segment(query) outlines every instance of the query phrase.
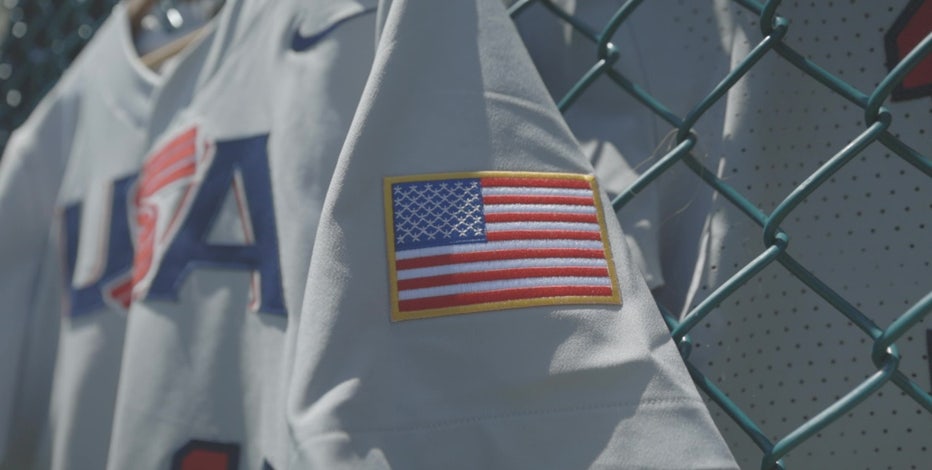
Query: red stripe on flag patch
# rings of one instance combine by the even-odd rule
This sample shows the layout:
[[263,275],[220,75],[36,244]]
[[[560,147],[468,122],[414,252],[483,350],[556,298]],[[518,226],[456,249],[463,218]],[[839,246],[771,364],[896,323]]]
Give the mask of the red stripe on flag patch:
[[396,261],[396,269],[410,269],[471,262],[514,259],[537,258],[604,258],[604,251],[596,249],[562,248],[544,249],[530,249],[502,250],[466,253],[457,253],[429,256]]
[[564,239],[571,240],[592,240],[596,241],[601,240],[601,236],[600,232],[592,231],[576,231],[554,230],[516,230],[510,231],[491,232],[487,233],[487,241],[527,240]]
[[468,283],[499,280],[558,276],[565,277],[569,276],[580,277],[605,277],[609,276],[608,268],[592,267],[571,267],[520,268],[458,273],[402,280],[397,281],[399,290],[405,290]]
[[449,295],[399,301],[399,309],[404,312],[479,304],[528,299],[591,296],[608,297],[613,295],[613,289],[609,286],[545,286],[527,288],[507,289],[484,292],[453,294]]
[[540,195],[489,195],[483,197],[483,203],[487,205],[502,204],[545,204],[570,205],[593,206],[593,201],[591,197],[558,196]]
[[487,223],[508,222],[565,222],[588,223],[598,223],[598,217],[594,214],[566,213],[490,213],[485,215],[485,220]]
[[486,177],[481,179],[481,183],[483,187],[545,187],[565,189],[592,189],[588,180],[576,178],[538,178],[534,177],[524,178],[502,177]]

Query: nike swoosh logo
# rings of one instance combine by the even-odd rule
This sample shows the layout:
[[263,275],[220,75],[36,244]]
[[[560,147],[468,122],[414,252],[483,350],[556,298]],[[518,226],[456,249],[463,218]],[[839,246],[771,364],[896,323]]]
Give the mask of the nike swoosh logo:
[[300,25],[295,29],[290,46],[293,51],[298,52],[304,52],[315,46],[319,42],[343,24],[358,17],[374,12],[377,8],[371,7],[356,13],[352,14],[346,17],[340,19],[321,31],[308,36],[303,36],[300,32]]

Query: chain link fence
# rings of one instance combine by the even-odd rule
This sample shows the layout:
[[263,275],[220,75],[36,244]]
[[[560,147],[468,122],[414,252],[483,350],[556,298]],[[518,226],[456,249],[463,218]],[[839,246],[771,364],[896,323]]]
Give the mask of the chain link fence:
[[[932,172],[929,148],[914,148],[898,137],[892,113],[884,106],[893,93],[904,96],[900,83],[932,53],[932,35],[926,25],[913,50],[904,56],[872,89],[861,91],[787,43],[792,34],[791,21],[807,23],[810,19],[781,17],[782,1],[734,0],[729,7],[742,9],[754,17],[759,28],[755,45],[727,71],[702,99],[690,104],[688,113],[678,114],[648,90],[657,85],[641,83],[619,71],[622,62],[638,58],[623,57],[613,41],[618,31],[631,24],[639,9],[650,2],[627,0],[601,23],[593,24],[562,8],[573,3],[544,0],[521,0],[512,5],[509,12],[517,19],[533,8],[545,10],[591,44],[591,65],[562,96],[556,96],[559,108],[567,114],[599,82],[612,84],[668,125],[675,137],[674,143],[647,167],[629,187],[614,198],[613,207],[622,215],[643,191],[649,191],[667,173],[678,167],[687,169],[758,227],[763,242],[754,258],[714,285],[704,297],[697,298],[682,316],[660,307],[697,386],[757,445],[760,469],[785,468],[783,458],[809,440],[818,442],[817,435],[874,395],[883,397],[882,388],[894,386],[915,402],[922,441],[928,442],[932,396],[902,370],[897,342],[909,334],[924,338],[919,326],[932,310],[932,280],[925,276],[920,282],[922,294],[890,320],[873,317],[806,267],[806,260],[792,255],[787,249],[790,239],[802,237],[780,228],[799,208],[868,148],[879,146],[907,163],[908,171],[926,176],[919,179],[927,185]],[[693,350],[690,334],[702,335],[700,325],[711,316],[729,314],[736,309],[719,309],[741,290],[762,289],[751,280],[778,265],[834,309],[833,314],[853,324],[864,338],[863,354],[872,360],[875,371],[802,422],[779,435],[755,422],[752,413],[736,404],[754,395],[754,390],[728,388],[729,377],[713,377],[690,358]],[[850,104],[852,119],[863,119],[863,131],[820,160],[820,166],[805,179],[786,191],[785,196],[770,210],[765,210],[716,168],[708,167],[699,145],[704,137],[696,132],[697,124],[763,60],[776,56]],[[704,33],[691,28],[687,34],[671,31],[669,40],[686,49]],[[921,468],[904,462],[924,460],[922,456],[913,455],[890,459],[889,453],[882,468]],[[696,2],[678,2],[682,15],[697,15]],[[920,7],[921,1],[888,6],[889,10]],[[801,457],[793,468],[815,468]],[[929,123],[929,116],[895,116],[899,119],[919,119]],[[927,246],[918,253],[926,258],[925,267],[931,254]],[[720,357],[721,361],[741,361],[745,357]],[[732,447],[735,433],[725,433]],[[689,80],[690,70],[683,70],[684,80]],[[793,335],[786,335],[788,345],[794,341]],[[859,449],[850,447],[847,452],[857,454]],[[779,359],[779,348],[770,352]],[[766,280],[762,288],[768,297]],[[928,452],[925,445],[916,451]],[[753,304],[742,308],[753,311]]]
[[[807,22],[806,18],[781,17],[782,1],[731,0],[730,6],[753,16],[760,32],[745,57],[733,62],[703,98],[691,104],[687,113],[676,113],[651,91],[651,86],[626,75],[619,66],[626,60],[613,40],[648,1],[627,0],[596,25],[563,8],[574,3],[551,0],[522,0],[511,3],[510,12],[517,21],[530,10],[543,11],[591,44],[591,64],[562,96],[555,96],[560,110],[567,112],[598,83],[610,83],[671,128],[673,143],[640,170],[637,179],[613,199],[614,208],[621,214],[644,192],[658,185],[664,175],[683,167],[758,228],[763,243],[751,259],[702,292],[682,314],[660,307],[695,382],[713,405],[720,427],[739,429],[754,443],[760,469],[786,468],[783,459],[809,441],[817,443],[819,434],[832,426],[845,427],[839,420],[852,413],[870,397],[883,397],[883,391],[893,386],[909,399],[925,428],[907,431],[929,436],[932,396],[919,383],[919,374],[905,372],[896,342],[927,337],[920,329],[932,310],[932,294],[929,277],[916,280],[920,294],[890,318],[873,316],[844,289],[834,288],[807,266],[806,260],[788,252],[789,240],[799,236],[780,227],[801,211],[800,207],[872,147],[902,160],[900,173],[911,172],[927,185],[932,172],[928,149],[900,139],[895,123],[897,119],[885,105],[891,97],[903,96],[902,81],[932,53],[932,34],[925,32],[916,45],[868,90],[857,88],[788,43],[793,34],[790,21]],[[689,336],[701,336],[700,326],[712,317],[729,314],[719,308],[743,290],[762,290],[767,297],[767,282],[759,282],[764,271],[781,268],[829,306],[831,313],[820,317],[836,316],[857,329],[844,331],[874,366],[864,380],[855,380],[845,392],[831,397],[827,405],[818,399],[818,409],[798,422],[779,427],[779,433],[755,421],[748,409],[756,407],[754,392],[729,386],[727,378],[704,371],[705,365],[692,360],[695,345]],[[853,119],[859,119],[863,130],[843,144],[835,143],[806,178],[787,189],[784,197],[769,208],[752,200],[738,184],[703,160],[703,135],[696,131],[698,124],[762,61],[776,57],[797,69],[810,80],[846,101]],[[11,130],[19,125],[91,36],[117,0],[75,0],[63,3],[49,0],[5,0],[9,15],[9,34],[0,51],[0,148],[5,144]],[[926,201],[918,206],[920,226],[924,228],[922,210],[930,207]],[[789,467],[810,468],[804,456]],[[929,248],[918,248],[928,268]],[[723,361],[751,361],[742,356],[722,358]],[[722,412],[733,421],[733,426],[723,426]],[[887,461],[884,468],[902,468],[897,462]],[[679,2],[686,14],[693,3]],[[734,432],[725,432],[734,449]],[[923,2],[914,0],[906,6],[915,8]],[[904,119],[930,119],[926,116],[908,116]],[[691,30],[683,38],[702,34]]]

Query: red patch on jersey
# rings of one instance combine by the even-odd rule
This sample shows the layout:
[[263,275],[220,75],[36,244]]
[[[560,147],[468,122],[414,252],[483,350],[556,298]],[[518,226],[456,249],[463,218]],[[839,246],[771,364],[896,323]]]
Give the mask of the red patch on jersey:
[[[932,32],[932,0],[911,0],[904,10],[898,17],[885,36],[887,63],[888,68],[892,70],[901,60]],[[903,82],[895,88],[891,96],[894,101],[908,100],[925,96],[932,96],[932,55],[927,55],[910,73],[905,76]]]
[[225,470],[229,468],[229,456],[221,452],[205,450],[194,450],[189,454],[182,464],[180,470]]
[[172,470],[236,470],[239,466],[239,446],[235,444],[196,440],[192,440],[176,452],[172,460]]

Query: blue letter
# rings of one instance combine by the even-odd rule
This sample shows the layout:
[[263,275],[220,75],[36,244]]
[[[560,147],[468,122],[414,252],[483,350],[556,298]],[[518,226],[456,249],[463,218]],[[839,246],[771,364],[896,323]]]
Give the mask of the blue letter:
[[[189,273],[197,268],[214,268],[250,271],[259,273],[261,301],[258,310],[270,314],[285,315],[279,260],[278,242],[269,168],[266,148],[268,136],[263,135],[217,143],[213,162],[200,186],[183,223],[163,256],[148,291],[149,298],[177,299],[178,291]],[[208,244],[208,234],[223,205],[226,196],[238,171],[241,177],[254,240],[250,245]]]
[[107,298],[117,302],[124,308],[128,307],[131,297],[132,280],[131,275],[134,253],[129,230],[127,205],[129,190],[138,176],[134,175],[115,181],[112,186],[110,219],[104,222],[108,227],[108,242],[101,245],[106,249],[103,271],[93,283],[79,288],[75,288],[73,277],[77,259],[81,221],[81,202],[66,207],[64,211],[65,261],[66,278],[69,282],[66,287],[70,290],[70,316],[78,316],[96,311],[107,306],[104,295],[106,290]]

